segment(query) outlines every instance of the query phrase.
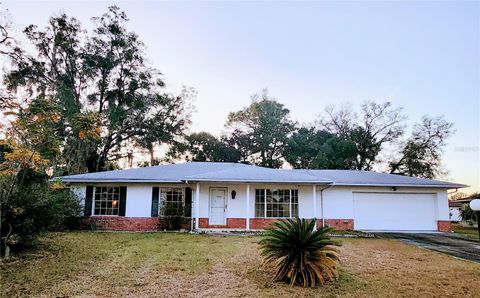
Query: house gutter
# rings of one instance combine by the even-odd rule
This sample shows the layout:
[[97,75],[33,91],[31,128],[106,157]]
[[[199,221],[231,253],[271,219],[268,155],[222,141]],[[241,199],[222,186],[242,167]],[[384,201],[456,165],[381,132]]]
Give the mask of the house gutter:
[[[193,231],[194,226],[193,217],[194,204],[193,203],[193,197],[192,195],[191,210],[191,214],[190,227],[191,225],[190,229],[190,233],[194,232]],[[185,180],[185,184],[187,185],[189,184],[188,180]]]
[[333,185],[331,184],[330,184],[325,187],[321,189],[320,188],[321,209],[322,223],[322,227],[325,227],[325,218],[324,213],[323,196],[323,191],[331,187]]

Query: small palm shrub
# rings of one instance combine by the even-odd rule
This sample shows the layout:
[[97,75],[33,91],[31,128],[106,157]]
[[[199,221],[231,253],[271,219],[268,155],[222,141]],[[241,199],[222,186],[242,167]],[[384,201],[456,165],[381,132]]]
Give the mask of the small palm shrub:
[[469,204],[463,204],[460,214],[462,220],[467,221],[477,221],[475,212],[470,208]]
[[259,242],[265,265],[273,268],[275,272],[274,281],[284,281],[292,286],[296,284],[304,287],[322,285],[326,282],[332,280],[338,276],[336,271],[339,260],[335,246],[339,246],[341,244],[331,239],[328,235],[333,229],[324,227],[314,231],[315,220],[297,219],[287,219],[273,223],[266,231]]

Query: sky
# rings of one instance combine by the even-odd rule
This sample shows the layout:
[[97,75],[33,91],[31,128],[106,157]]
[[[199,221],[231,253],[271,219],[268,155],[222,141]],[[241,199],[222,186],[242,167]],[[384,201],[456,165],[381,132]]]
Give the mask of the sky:
[[[128,28],[138,34],[145,44],[149,63],[163,73],[168,90],[178,93],[182,86],[194,87],[197,92],[192,131],[206,131],[220,135],[229,112],[238,110],[250,104],[250,96],[264,88],[268,88],[271,95],[291,110],[292,118],[302,123],[314,123],[327,105],[349,103],[356,107],[367,100],[382,102],[390,101],[396,106],[403,107],[410,126],[424,115],[435,116],[444,115],[447,120],[453,122],[456,133],[449,139],[443,155],[443,164],[448,173],[443,179],[472,185],[463,192],[480,191],[480,1],[448,1],[401,2],[397,1],[345,2],[191,2],[122,1],[114,3],[126,12],[130,20]],[[102,14],[113,1],[76,1],[4,1],[2,7],[8,9],[14,25],[19,30],[29,24],[44,26],[50,16],[64,12],[79,19],[85,28],[91,28],[90,18]]]

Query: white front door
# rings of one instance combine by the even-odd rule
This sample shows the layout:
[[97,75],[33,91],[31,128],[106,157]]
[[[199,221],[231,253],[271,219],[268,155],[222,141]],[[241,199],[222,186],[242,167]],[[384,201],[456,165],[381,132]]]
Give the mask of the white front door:
[[226,188],[210,188],[210,214],[209,225],[226,225],[225,215],[226,211],[226,206],[227,192]]

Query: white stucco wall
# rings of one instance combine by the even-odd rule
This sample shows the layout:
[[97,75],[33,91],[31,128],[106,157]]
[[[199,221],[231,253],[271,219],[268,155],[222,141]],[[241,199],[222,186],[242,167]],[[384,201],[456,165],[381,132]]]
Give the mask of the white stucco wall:
[[448,195],[447,191],[437,191],[437,220],[448,220],[450,219],[449,214],[449,210]]
[[82,206],[82,215],[83,213],[83,208],[85,200],[86,190],[86,186],[84,185],[74,185],[70,187],[70,188],[75,195],[79,198],[81,206]]
[[[447,190],[435,188],[423,188],[401,187],[397,187],[396,191],[392,191],[390,187],[358,187],[338,186],[334,186],[324,190],[323,195],[324,217],[330,219],[354,219],[354,213],[353,196],[354,192],[370,192],[393,193],[403,193],[434,194],[436,197],[435,207],[434,205],[437,220],[449,220],[449,214]],[[321,211],[319,208],[319,214],[317,217],[321,218]],[[318,191],[317,197],[320,197],[320,191]]]

